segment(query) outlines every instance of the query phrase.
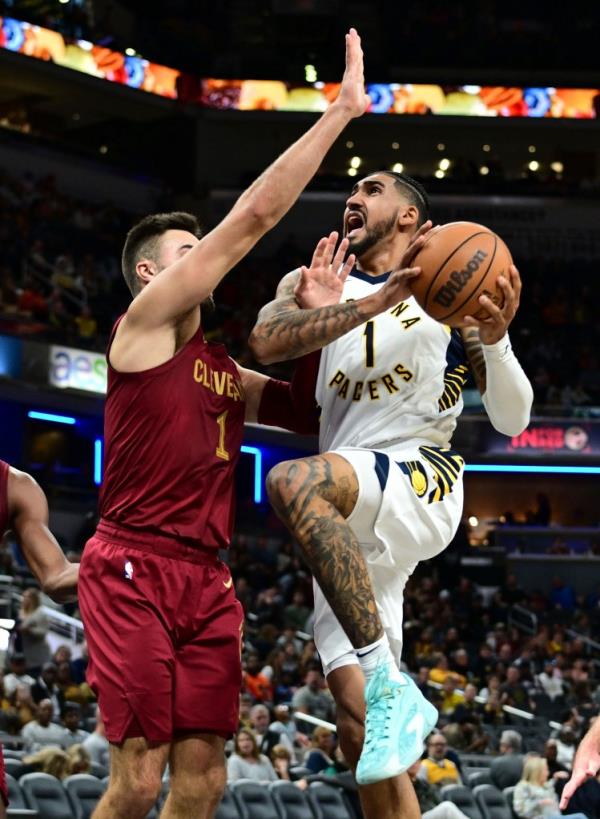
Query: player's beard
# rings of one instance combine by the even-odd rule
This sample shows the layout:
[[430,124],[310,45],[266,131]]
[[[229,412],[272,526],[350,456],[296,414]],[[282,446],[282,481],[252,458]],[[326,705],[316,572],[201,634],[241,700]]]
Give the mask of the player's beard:
[[201,314],[207,317],[211,316],[216,312],[216,307],[213,296],[211,295],[201,302],[200,306],[201,310]]
[[350,239],[348,253],[354,254],[358,259],[374,246],[380,241],[388,236],[396,228],[398,212],[387,219],[382,219],[371,227],[365,226],[364,237],[355,240]]

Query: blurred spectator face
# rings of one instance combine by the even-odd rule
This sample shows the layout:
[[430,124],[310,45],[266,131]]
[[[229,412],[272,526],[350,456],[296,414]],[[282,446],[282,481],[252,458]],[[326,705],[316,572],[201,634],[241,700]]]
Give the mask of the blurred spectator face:
[[78,710],[74,709],[70,709],[65,712],[63,718],[63,722],[66,728],[70,731],[75,732],[79,727],[80,719],[80,715]]
[[70,662],[72,656],[70,647],[66,645],[60,645],[56,650],[54,656],[54,661],[57,667],[62,663],[66,662]]
[[250,711],[253,705],[253,699],[251,695],[246,693],[240,693],[240,704],[239,711],[240,719],[244,719],[249,717]]
[[43,680],[48,687],[51,688],[53,687],[56,681],[57,670],[56,666],[52,663],[48,663],[43,666],[41,675]]
[[274,719],[281,722],[285,724],[290,721],[290,713],[288,705],[280,705],[275,707],[274,712]]
[[22,676],[25,674],[26,666],[25,659],[23,655],[19,654],[13,656],[10,662],[10,671],[17,676]]
[[68,684],[72,683],[71,676],[70,664],[67,662],[63,662],[58,665],[57,670],[57,681],[62,684]]
[[465,688],[464,692],[465,700],[468,701],[474,701],[477,694],[477,689],[475,685],[469,683]]
[[440,761],[445,757],[447,749],[447,743],[442,734],[435,734],[427,743],[428,754],[434,759]]
[[510,662],[512,655],[512,650],[510,644],[506,643],[503,643],[500,648],[498,652],[498,657],[500,661],[505,662]]
[[53,706],[51,701],[47,699],[40,701],[38,706],[37,713],[37,721],[41,726],[45,726],[49,725],[52,719],[53,715]]
[[299,607],[305,605],[305,599],[303,591],[296,591],[293,595],[293,605]]
[[556,761],[558,751],[556,743],[551,740],[545,743],[545,750],[544,754],[546,759],[550,762]]
[[237,749],[240,756],[251,756],[254,750],[255,743],[253,741],[251,736],[246,732],[243,731],[238,734],[237,741]]
[[251,676],[255,676],[260,673],[261,668],[261,664],[259,658],[257,654],[250,654],[247,659],[246,664],[246,670]]
[[267,731],[270,720],[269,712],[266,706],[258,705],[252,708],[250,712],[250,718],[251,724],[257,734],[262,734]]
[[322,677],[321,673],[317,670],[311,670],[306,673],[305,682],[306,684],[312,691],[316,691],[322,689]]
[[519,669],[511,665],[507,670],[507,683],[514,684],[518,682],[520,678],[520,673]]
[[316,747],[323,751],[329,755],[333,751],[335,744],[333,733],[324,729],[320,729],[316,737]]
[[456,683],[453,677],[450,676],[446,678],[443,684],[443,688],[446,693],[450,695],[455,691],[456,687]]

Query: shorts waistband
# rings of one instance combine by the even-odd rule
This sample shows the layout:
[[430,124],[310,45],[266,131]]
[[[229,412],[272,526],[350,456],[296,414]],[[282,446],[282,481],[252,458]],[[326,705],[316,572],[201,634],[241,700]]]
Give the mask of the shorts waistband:
[[198,564],[211,565],[218,563],[219,559],[217,550],[202,546],[191,546],[181,541],[178,537],[139,531],[120,526],[101,518],[96,529],[96,536],[100,539],[110,543],[144,552],[148,552],[169,558],[186,561]]

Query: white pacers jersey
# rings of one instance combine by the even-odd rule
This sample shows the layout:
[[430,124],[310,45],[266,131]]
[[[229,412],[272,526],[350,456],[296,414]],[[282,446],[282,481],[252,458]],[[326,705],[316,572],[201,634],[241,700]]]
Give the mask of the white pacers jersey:
[[[468,376],[468,365],[460,334],[432,319],[419,306],[413,296],[349,332],[322,350],[316,389],[316,400],[321,409],[320,430],[320,451],[324,452],[342,447],[360,447],[382,450],[398,449],[407,441],[428,443],[442,447],[448,446],[463,406],[461,393]],[[375,292],[383,286],[389,274],[373,277],[353,269],[345,283],[341,301],[357,300]]]

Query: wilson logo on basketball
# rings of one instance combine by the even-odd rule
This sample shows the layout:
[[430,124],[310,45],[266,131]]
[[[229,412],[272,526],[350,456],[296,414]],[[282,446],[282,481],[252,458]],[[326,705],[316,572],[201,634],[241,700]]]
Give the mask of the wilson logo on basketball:
[[480,248],[473,256],[463,269],[453,271],[449,276],[447,281],[439,290],[433,299],[437,303],[446,308],[451,306],[455,300],[456,296],[460,293],[476,271],[477,271],[488,254]]

